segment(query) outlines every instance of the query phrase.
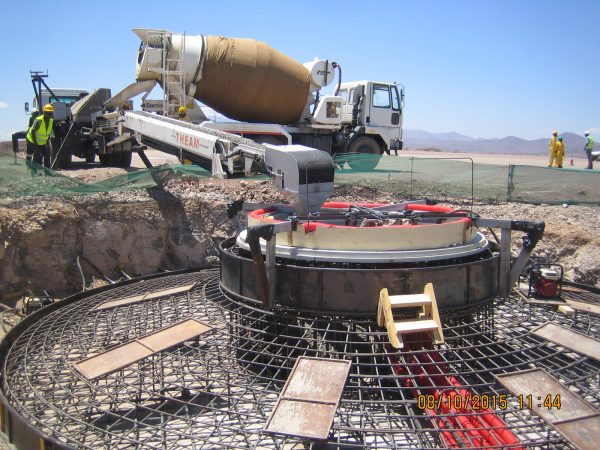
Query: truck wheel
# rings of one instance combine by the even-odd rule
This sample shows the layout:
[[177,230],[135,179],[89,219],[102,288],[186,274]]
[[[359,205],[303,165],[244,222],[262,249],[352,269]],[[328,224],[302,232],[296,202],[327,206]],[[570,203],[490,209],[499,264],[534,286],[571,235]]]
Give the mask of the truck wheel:
[[348,153],[365,154],[371,155],[371,157],[361,155],[360,159],[354,160],[350,157],[347,162],[352,169],[359,170],[373,170],[377,165],[381,157],[381,152],[378,143],[373,139],[367,136],[360,136],[351,142],[348,149]]
[[100,164],[103,166],[107,166],[110,165],[110,154],[100,154],[99,157]]
[[128,168],[131,166],[132,156],[132,152],[128,151],[125,152],[123,152],[120,154],[121,155],[117,154],[115,156],[119,155],[120,157],[120,162],[119,166],[123,168]]
[[63,148],[60,154],[56,157],[57,159],[54,164],[55,168],[64,169],[69,169],[71,168],[72,160],[72,155],[70,149],[66,148]]

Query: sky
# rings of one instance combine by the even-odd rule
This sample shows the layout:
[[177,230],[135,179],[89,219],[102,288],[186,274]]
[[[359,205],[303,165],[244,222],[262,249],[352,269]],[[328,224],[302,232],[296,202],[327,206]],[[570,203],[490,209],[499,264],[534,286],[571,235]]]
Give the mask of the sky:
[[93,89],[107,87],[115,93],[134,81],[135,63],[139,42],[131,28],[160,28],[191,35],[206,34],[253,38],[266,43],[300,62],[308,62],[317,57],[336,61],[342,66],[344,81],[369,79],[402,83],[405,89],[404,128],[434,132],[455,132],[478,138],[516,136],[527,139],[546,137],[553,131],[582,133],[590,129],[596,140],[600,139],[600,0],[436,0],[356,1],[352,0],[252,1],[202,1],[64,0],[41,1],[21,0],[2,2],[3,37],[0,41],[0,140],[9,140],[12,133],[26,128],[28,117],[24,111],[24,103],[33,99],[29,70],[47,70],[49,86]]

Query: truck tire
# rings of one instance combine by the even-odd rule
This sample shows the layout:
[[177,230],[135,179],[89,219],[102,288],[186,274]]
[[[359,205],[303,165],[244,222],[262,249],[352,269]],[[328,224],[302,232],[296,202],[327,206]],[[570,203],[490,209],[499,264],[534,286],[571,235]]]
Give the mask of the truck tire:
[[60,154],[56,155],[56,160],[53,167],[60,169],[70,169],[72,165],[72,154],[69,148],[64,147],[60,153]]
[[109,166],[111,162],[111,155],[109,154],[100,154],[99,157],[100,164],[103,166]]
[[366,159],[355,161],[354,162],[351,157],[347,162],[352,169],[357,170],[373,170],[378,164],[381,157],[381,151],[377,142],[369,136],[360,136],[351,142],[348,148],[348,153],[366,154],[373,155],[372,159]]
[[131,166],[132,156],[132,152],[130,151],[125,151],[119,154],[115,154],[115,156],[120,156],[120,160],[119,167],[125,168],[129,168]]

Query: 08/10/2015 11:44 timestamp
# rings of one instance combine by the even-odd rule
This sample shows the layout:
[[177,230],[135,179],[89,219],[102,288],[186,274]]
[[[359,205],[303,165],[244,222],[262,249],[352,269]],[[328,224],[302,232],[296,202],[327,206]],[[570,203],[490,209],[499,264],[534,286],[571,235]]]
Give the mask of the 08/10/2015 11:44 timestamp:
[[541,408],[545,408],[549,410],[554,409],[561,410],[561,398],[560,394],[552,395],[553,394],[548,394],[544,396],[537,396],[535,397],[531,394],[526,395],[520,394],[517,397],[519,404],[519,409],[533,409],[534,407]]

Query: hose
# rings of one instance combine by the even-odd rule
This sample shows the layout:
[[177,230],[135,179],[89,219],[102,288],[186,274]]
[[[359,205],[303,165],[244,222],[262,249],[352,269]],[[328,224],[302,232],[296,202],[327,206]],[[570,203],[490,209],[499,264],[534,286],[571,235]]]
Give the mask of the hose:
[[104,279],[111,284],[115,284],[115,281],[114,281],[101,272],[94,264],[85,257],[83,255],[79,256],[86,262]]
[[333,67],[338,69],[338,83],[336,87],[336,89],[334,93],[334,96],[337,96],[339,92],[341,86],[342,78],[342,70],[341,65],[335,62],[331,62]]
[[86,289],[86,283],[83,271],[80,264],[79,257],[80,256],[77,256],[76,263],[80,273],[82,281],[82,291],[83,293]]

